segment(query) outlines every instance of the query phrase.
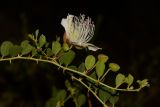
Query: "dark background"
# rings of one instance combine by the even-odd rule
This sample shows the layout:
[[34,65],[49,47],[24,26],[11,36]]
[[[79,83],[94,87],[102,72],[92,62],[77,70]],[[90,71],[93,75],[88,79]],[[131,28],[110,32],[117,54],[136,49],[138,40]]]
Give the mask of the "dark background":
[[[95,23],[96,27],[95,35],[91,42],[98,46],[103,48],[102,53],[106,54],[110,57],[110,61],[118,63],[121,67],[121,72],[126,73],[131,73],[137,79],[141,79],[148,78],[151,85],[151,87],[143,90],[139,93],[131,93],[123,94],[118,103],[117,106],[122,107],[149,107],[154,105],[158,105],[160,101],[160,85],[159,81],[160,64],[160,20],[159,7],[158,3],[154,0],[146,1],[132,0],[128,1],[108,1],[104,2],[100,1],[71,1],[73,2],[65,1],[30,1],[27,0],[23,1],[16,1],[6,1],[0,4],[0,42],[5,40],[9,40],[15,43],[20,43],[24,38],[25,40],[27,34],[34,32],[37,28],[42,33],[47,36],[48,41],[55,40],[56,36],[62,36],[64,32],[63,28],[60,24],[62,18],[66,17],[68,13],[76,15],[83,14],[92,18]],[[28,72],[26,65],[19,61],[19,68],[12,65],[1,63],[0,82],[1,85],[0,98],[1,99],[0,104],[5,99],[2,97],[6,97],[9,104],[3,107],[7,107],[11,105],[15,105],[16,88],[18,91],[17,103],[24,103],[15,106],[33,107],[35,99],[45,102],[45,100],[49,98],[50,92],[47,88],[49,88],[52,83],[52,80],[48,80],[50,72],[45,73],[46,69],[43,71],[29,74],[27,73],[27,77],[23,72],[24,71]],[[33,90],[41,90],[35,95]],[[34,69],[40,66],[33,64]],[[17,75],[18,74],[22,78],[17,80]],[[37,86],[37,81],[43,82]],[[11,70],[15,71],[17,74],[11,72]],[[48,76],[43,77],[44,73]],[[39,107],[43,106],[38,106],[39,102],[36,106]],[[26,95],[24,93],[30,93]],[[36,98],[32,96],[38,96]],[[22,89],[19,87],[23,87]],[[26,104],[27,101],[28,106]]]

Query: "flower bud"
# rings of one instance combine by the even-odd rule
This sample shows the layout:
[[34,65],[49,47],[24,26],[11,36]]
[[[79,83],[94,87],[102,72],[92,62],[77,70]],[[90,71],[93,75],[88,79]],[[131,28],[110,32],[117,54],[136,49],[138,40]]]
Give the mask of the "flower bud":
[[108,56],[103,54],[99,54],[98,56],[98,60],[103,62],[106,63],[109,58]]
[[69,49],[69,47],[67,43],[63,43],[63,49],[64,51],[68,51]]

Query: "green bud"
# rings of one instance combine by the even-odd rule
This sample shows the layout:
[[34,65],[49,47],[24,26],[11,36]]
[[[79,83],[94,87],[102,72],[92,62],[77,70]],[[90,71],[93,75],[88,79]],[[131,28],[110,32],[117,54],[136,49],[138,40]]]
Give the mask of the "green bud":
[[56,41],[60,42],[60,37],[56,37]]
[[63,43],[63,47],[64,51],[68,51],[69,49],[69,47],[67,43]]
[[108,56],[103,54],[99,54],[98,56],[98,60],[103,62],[106,63],[109,58]]
[[33,40],[34,38],[35,37],[31,34],[28,34],[28,37]]
[[118,64],[114,63],[110,63],[109,65],[109,69],[110,67],[111,71],[116,72],[120,69],[120,66]]

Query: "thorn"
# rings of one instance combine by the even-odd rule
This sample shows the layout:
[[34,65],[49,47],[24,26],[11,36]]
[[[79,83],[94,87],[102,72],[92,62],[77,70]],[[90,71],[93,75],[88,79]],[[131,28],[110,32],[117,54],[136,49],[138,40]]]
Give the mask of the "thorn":
[[60,67],[58,67],[58,70],[60,70]]
[[66,69],[63,68],[63,75],[65,73]]
[[11,58],[9,62],[10,62],[11,65]]
[[73,78],[75,77],[71,76],[72,81],[75,79]]
[[18,53],[18,56],[16,57],[21,57]]
[[38,58],[36,61],[38,65]]
[[79,79],[81,82],[83,78],[79,77]]

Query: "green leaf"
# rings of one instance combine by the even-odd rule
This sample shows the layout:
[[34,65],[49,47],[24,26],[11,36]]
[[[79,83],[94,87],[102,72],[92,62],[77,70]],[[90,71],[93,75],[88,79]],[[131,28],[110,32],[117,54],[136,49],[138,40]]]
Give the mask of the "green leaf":
[[114,63],[109,63],[109,69],[110,67],[111,71],[116,72],[120,69],[120,66],[118,64]]
[[88,55],[85,60],[85,66],[88,71],[90,69],[94,66],[95,62],[95,57],[92,55]]
[[66,80],[65,83],[65,87],[66,85],[67,89],[70,89],[72,87],[70,82],[68,81],[70,80]]
[[148,79],[143,79],[145,80],[137,80],[137,82],[140,86],[140,88],[147,87],[145,86],[149,87],[150,86],[148,82]]
[[61,49],[61,44],[57,41],[53,41],[52,44],[52,51],[56,56],[57,54]]
[[54,85],[52,88],[52,96],[53,98],[57,96],[58,90]]
[[85,71],[85,63],[83,62],[79,65],[78,70],[78,71],[83,72]]
[[63,102],[59,101],[58,101],[55,107],[62,107],[61,104]]
[[48,48],[46,53],[47,53],[48,58],[49,57],[53,55],[53,53],[51,49],[52,48]]
[[39,30],[38,28],[35,32],[35,34],[36,38],[37,38],[39,34]]
[[92,75],[88,75],[91,77],[97,80],[97,75],[95,71],[94,71],[90,74]]
[[79,107],[80,107],[85,104],[86,100],[86,96],[84,94],[80,94],[77,99]]
[[128,77],[125,78],[125,83],[129,84],[128,85],[128,89],[130,86],[130,84],[131,86],[134,80],[134,77],[130,74],[129,73]]
[[58,101],[62,101],[66,98],[67,92],[63,89],[61,90],[59,90],[57,94],[57,96],[56,96]]
[[21,47],[24,47],[29,44],[29,41],[27,40],[25,40],[21,42]]
[[39,38],[39,47],[43,47],[45,45],[47,41],[46,42],[46,37],[42,34]]
[[[97,76],[96,71],[91,71],[90,75],[89,76],[96,80],[97,80]],[[94,83],[96,82],[87,78],[87,79],[90,83]]]
[[125,76],[123,74],[119,73],[120,74],[117,74],[115,82],[116,82],[116,88],[117,88],[122,84],[125,82]]
[[64,90],[59,90],[54,86],[52,89],[52,97],[47,101],[46,106],[47,107],[55,107],[59,105],[64,99],[66,96],[66,91]]
[[75,57],[75,52],[71,50],[69,50],[69,51],[63,54],[61,58],[60,56],[60,60],[59,58],[61,64],[65,64],[67,66],[72,62]]
[[29,53],[33,50],[33,45],[32,47],[29,43],[29,41],[25,40],[26,41],[22,41],[21,44],[22,50],[21,54],[24,55],[28,54]]
[[111,96],[109,99],[110,103],[112,104],[116,104],[119,99],[119,96],[117,95],[113,95],[115,96]]
[[73,65],[67,67],[74,70],[77,70],[77,67]]
[[66,53],[65,52],[64,59],[64,64],[67,66],[74,60],[75,56],[75,52],[71,50],[69,51]]
[[60,56],[58,60],[59,60],[60,65],[64,64],[63,59],[64,54],[65,54],[64,50],[60,50],[60,53],[59,51],[58,56]]
[[9,55],[10,49],[13,45],[10,41],[4,41],[1,46],[1,50],[0,48],[2,57],[7,56]]
[[99,79],[104,73],[105,67],[105,65],[103,61],[98,61],[96,64],[96,72]]
[[99,91],[98,95],[100,98],[104,103],[109,99],[111,95],[107,90],[99,89]]
[[46,42],[45,44],[45,48],[48,48],[49,44],[49,42]]
[[56,41],[59,42],[60,41],[60,37],[56,37]]
[[12,56],[13,57],[19,55],[21,52],[22,48],[21,47],[17,45],[13,45],[10,49],[9,52],[11,57]]
[[32,40],[34,40],[34,35],[30,34],[28,34],[28,37]]
[[49,99],[46,103],[46,107],[56,107],[57,102],[58,102],[56,98],[53,98]]
[[32,57],[38,54],[37,49],[34,47],[33,46],[32,53]]

